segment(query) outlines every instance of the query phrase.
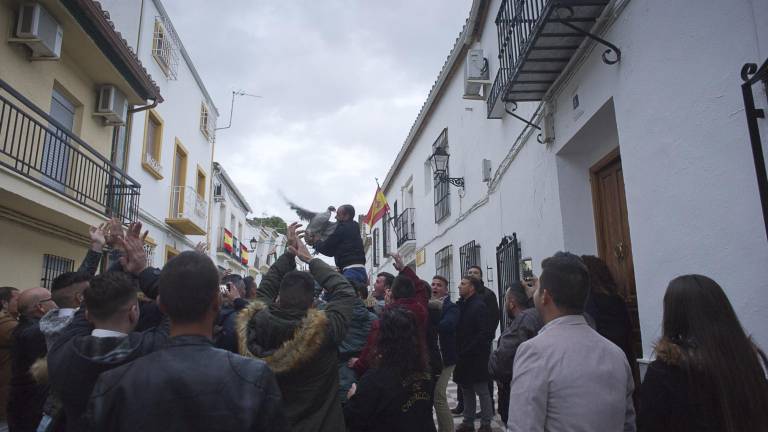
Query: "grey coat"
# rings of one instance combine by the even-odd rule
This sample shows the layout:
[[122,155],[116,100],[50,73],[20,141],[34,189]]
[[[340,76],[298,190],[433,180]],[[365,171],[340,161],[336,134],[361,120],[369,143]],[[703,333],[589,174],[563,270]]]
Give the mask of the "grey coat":
[[520,313],[504,330],[501,335],[498,342],[498,348],[491,353],[488,364],[488,367],[491,377],[499,381],[507,383],[512,380],[513,372],[513,363],[515,358],[515,354],[520,344],[534,337],[544,325],[542,320],[539,314],[535,308],[529,308]]

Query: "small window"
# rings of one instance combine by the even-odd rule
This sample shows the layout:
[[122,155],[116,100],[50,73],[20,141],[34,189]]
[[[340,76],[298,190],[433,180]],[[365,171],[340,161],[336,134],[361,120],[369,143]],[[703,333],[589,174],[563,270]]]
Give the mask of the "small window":
[[172,199],[171,212],[171,218],[184,218],[185,210],[185,194],[188,152],[177,138],[174,153],[174,163],[171,182],[171,195]]
[[196,189],[197,194],[201,199],[205,199],[206,193],[205,195],[206,185],[206,174],[198,164],[197,168],[197,172]]
[[378,268],[379,264],[379,256],[378,252],[379,242],[379,228],[377,228],[373,230],[373,242],[372,246],[373,248],[372,252],[373,260],[373,266]]
[[465,275],[470,267],[475,266],[480,266],[480,246],[473,240],[460,247],[459,251],[460,253],[460,264],[461,276]]
[[389,253],[390,245],[389,238],[390,240],[389,231],[389,215],[385,214],[382,219],[382,241],[383,239],[382,246],[382,256],[386,258]]
[[157,112],[150,110],[146,115],[144,139],[142,157],[142,167],[153,176],[157,179],[163,179],[161,162],[163,127],[163,121]]
[[201,102],[200,125],[200,130],[209,142],[213,143],[215,136],[215,122],[216,118],[212,114],[208,106],[205,102]]
[[43,254],[43,260],[41,286],[50,290],[53,280],[60,275],[66,272],[70,272],[74,270],[74,260],[50,254]]
[[169,21],[161,17],[157,17],[155,23],[153,35],[153,40],[152,55],[168,79],[177,80],[178,56],[178,39]]
[[450,293],[453,289],[452,284],[452,245],[449,245],[436,252],[435,256],[435,263],[436,269],[435,274],[442,276],[448,281],[448,289]]

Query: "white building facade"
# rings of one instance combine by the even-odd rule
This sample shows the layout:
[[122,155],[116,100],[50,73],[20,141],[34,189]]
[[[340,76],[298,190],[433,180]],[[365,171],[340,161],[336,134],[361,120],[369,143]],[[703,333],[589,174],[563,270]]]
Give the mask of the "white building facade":
[[211,241],[209,249],[212,258],[219,268],[243,276],[255,276],[257,271],[249,249],[249,234],[247,216],[252,210],[250,206],[222,166],[218,162],[213,162],[213,202],[210,213],[212,230],[210,236]]
[[266,226],[255,219],[248,219],[247,221],[244,242],[250,245],[251,251],[251,266],[258,270],[255,281],[260,282],[262,277],[269,269],[269,268],[286,249],[287,237],[274,228]]
[[[681,274],[701,273],[721,283],[746,329],[763,349],[768,345],[768,245],[742,99],[740,70],[745,63],[763,63],[768,55],[768,3],[755,0],[732,2],[675,2],[627,0],[591,2],[591,6],[553,7],[554,1],[475,0],[469,18],[382,186],[391,209],[392,223],[379,221],[371,232],[370,274],[394,270],[385,253],[399,251],[425,280],[438,273],[450,279],[452,297],[456,300],[459,275],[471,264],[485,269],[486,285],[497,291],[519,273],[519,260],[529,256],[538,275],[541,261],[559,250],[604,258],[619,284],[636,325],[636,350],[642,364],[652,356],[652,346],[660,335],[663,297],[669,280]],[[447,176],[463,179],[464,188],[436,182],[430,157],[438,147],[450,155]],[[468,55],[479,56],[481,65],[469,70],[469,82],[464,78]],[[609,46],[584,36],[585,30],[620,49],[620,62],[615,49],[603,55]],[[763,108],[768,104],[764,88],[756,94],[756,103]],[[764,119],[759,124],[767,136],[768,125]]]
[[150,253],[152,265],[161,266],[169,259],[182,251],[192,249],[198,241],[209,241],[210,225],[209,210],[212,161],[214,149],[215,128],[218,112],[173,26],[160,0],[140,1],[105,0],[101,2],[118,29],[156,80],[165,98],[164,102],[151,109],[135,113],[129,126],[128,172],[142,184],[139,220],[150,233],[146,248]]

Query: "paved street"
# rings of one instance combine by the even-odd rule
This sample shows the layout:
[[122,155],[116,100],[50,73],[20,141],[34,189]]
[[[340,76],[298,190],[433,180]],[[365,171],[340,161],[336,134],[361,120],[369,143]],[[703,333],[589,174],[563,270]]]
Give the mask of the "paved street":
[[[448,400],[448,404],[450,408],[454,408],[457,403],[456,393],[457,395],[457,387],[455,383],[451,381],[448,386],[447,392]],[[504,426],[498,414],[495,414],[492,423],[492,430],[495,432],[501,432],[505,430]],[[454,416],[454,424],[457,428],[461,424],[463,417],[459,416]],[[497,401],[496,387],[494,393],[494,401]],[[478,428],[479,426],[479,420],[476,420],[475,427]],[[479,409],[479,403],[478,405],[478,411]]]

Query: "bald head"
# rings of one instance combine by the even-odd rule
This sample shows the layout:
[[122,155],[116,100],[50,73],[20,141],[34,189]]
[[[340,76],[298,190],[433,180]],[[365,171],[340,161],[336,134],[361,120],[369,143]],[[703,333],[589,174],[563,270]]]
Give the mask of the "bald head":
[[39,287],[23,290],[20,294],[18,300],[18,305],[19,313],[31,318],[37,318],[41,317],[50,310],[57,309],[57,305],[51,298],[51,294],[47,289]]

